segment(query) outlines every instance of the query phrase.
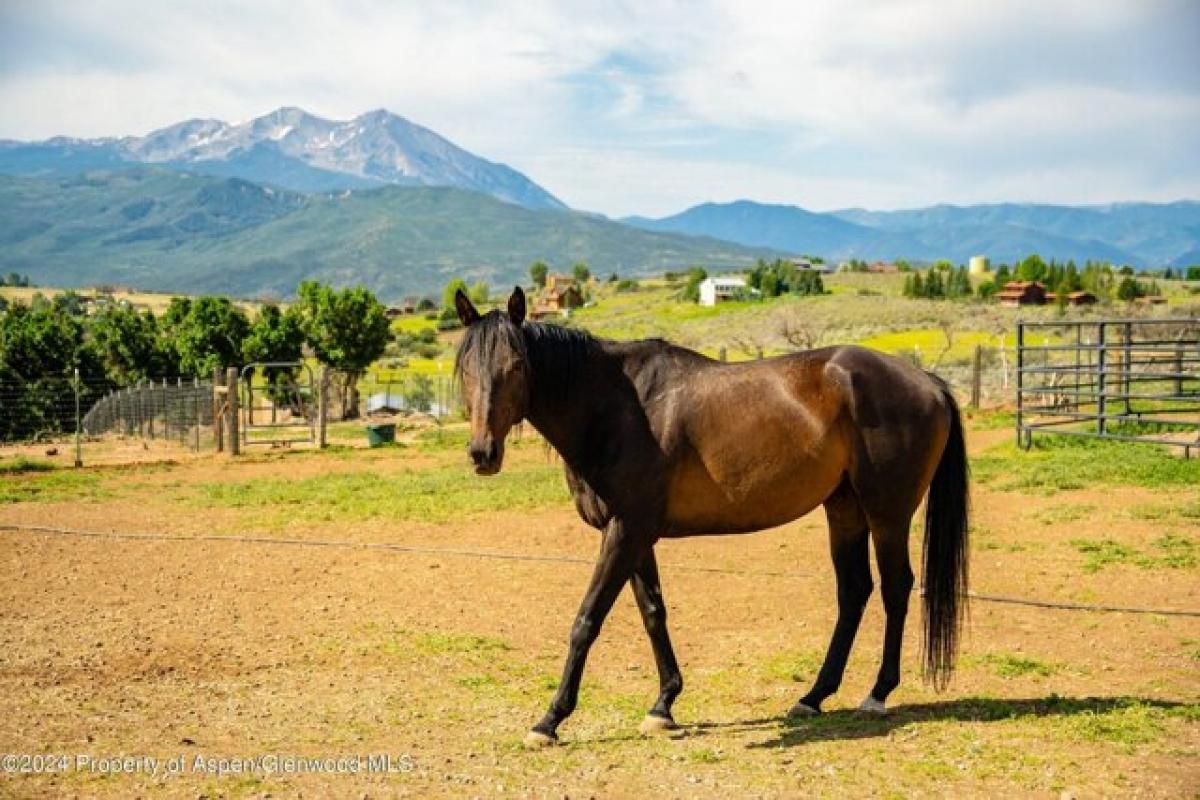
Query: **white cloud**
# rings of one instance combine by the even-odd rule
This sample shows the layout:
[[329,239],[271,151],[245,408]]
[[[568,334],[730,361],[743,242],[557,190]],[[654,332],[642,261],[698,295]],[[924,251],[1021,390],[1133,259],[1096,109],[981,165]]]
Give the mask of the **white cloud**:
[[0,137],[136,134],[192,116],[241,120],[286,104],[342,119],[381,105],[437,130],[466,148],[521,169],[575,206],[613,213],[666,213],[703,200],[748,197],[825,208],[857,204],[876,207],[990,199],[1082,202],[1200,195],[1200,6],[1189,0],[1011,0],[808,3],[717,0],[706,3],[433,3],[215,2],[145,3],[128,0],[107,3],[45,2],[0,4]]

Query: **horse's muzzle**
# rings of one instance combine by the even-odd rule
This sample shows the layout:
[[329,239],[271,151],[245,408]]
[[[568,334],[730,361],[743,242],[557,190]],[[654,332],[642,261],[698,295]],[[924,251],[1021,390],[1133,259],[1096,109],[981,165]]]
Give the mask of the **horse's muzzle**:
[[503,458],[503,445],[490,438],[483,442],[472,441],[467,448],[477,475],[488,476],[497,474],[501,469]]

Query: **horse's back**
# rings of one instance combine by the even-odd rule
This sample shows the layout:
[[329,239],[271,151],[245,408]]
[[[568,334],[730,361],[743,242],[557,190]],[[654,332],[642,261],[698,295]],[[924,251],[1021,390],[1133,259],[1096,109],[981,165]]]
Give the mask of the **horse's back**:
[[935,380],[907,362],[866,348],[841,346],[733,365],[698,365],[668,394],[669,403],[652,411],[668,459],[667,516],[670,528],[682,533],[747,531],[778,525],[797,518],[824,502],[847,475],[875,476],[912,484],[902,473],[916,466],[917,483],[925,482],[927,452],[944,447],[945,420],[943,392]]

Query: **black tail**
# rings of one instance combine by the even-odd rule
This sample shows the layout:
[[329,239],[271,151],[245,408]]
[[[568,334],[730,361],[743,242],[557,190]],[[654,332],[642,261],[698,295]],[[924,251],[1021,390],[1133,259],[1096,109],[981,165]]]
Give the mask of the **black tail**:
[[927,501],[923,553],[924,617],[924,676],[939,690],[947,685],[954,667],[962,619],[966,607],[968,587],[968,561],[969,471],[959,407],[948,387],[939,378],[951,415],[949,436],[931,484]]

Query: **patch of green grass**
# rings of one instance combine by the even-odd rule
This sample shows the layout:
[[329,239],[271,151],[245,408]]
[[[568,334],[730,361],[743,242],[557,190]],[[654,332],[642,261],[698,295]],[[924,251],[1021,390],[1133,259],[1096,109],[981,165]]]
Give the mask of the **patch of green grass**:
[[499,475],[484,478],[476,475],[462,463],[415,471],[332,474],[300,479],[283,477],[198,484],[191,492],[190,502],[199,505],[213,505],[247,510],[247,514],[264,522],[285,525],[294,519],[339,520],[389,519],[440,523],[462,516],[507,509],[540,509],[568,501],[568,495],[560,469],[551,464],[505,468]]
[[1042,509],[1034,514],[1033,518],[1045,525],[1052,525],[1077,521],[1084,518],[1095,510],[1095,506],[1090,504],[1062,504]]
[[1016,654],[993,652],[977,657],[976,663],[990,667],[997,676],[1008,679],[1026,676],[1048,677],[1057,671],[1057,667],[1045,661]]
[[1103,713],[1083,713],[1066,718],[1065,726],[1073,736],[1090,741],[1105,741],[1124,745],[1129,747],[1154,741],[1165,733],[1164,721],[1167,716],[1165,711],[1142,702],[1134,701]]
[[816,651],[784,651],[770,656],[761,663],[761,669],[764,675],[773,680],[784,680],[800,683],[809,683],[813,681],[823,662],[823,657],[821,653]]
[[11,460],[0,461],[0,474],[21,474],[35,472],[48,472],[59,469],[54,463],[35,459],[31,459],[25,456],[17,456]]
[[1167,533],[1150,543],[1155,552],[1147,554],[1132,547],[1107,538],[1098,540],[1082,539],[1071,540],[1071,545],[1086,557],[1083,568],[1085,572],[1094,573],[1107,566],[1115,564],[1129,564],[1149,569],[1161,567],[1176,568],[1191,568],[1196,565],[1195,542],[1187,537],[1172,533]]
[[969,429],[983,431],[1007,429],[1015,429],[1015,413],[1009,410],[992,410],[964,409],[964,415],[967,419]]
[[1158,564],[1174,568],[1193,568],[1196,564],[1195,541],[1185,536],[1169,532],[1152,542],[1151,546],[1161,554],[1155,559]]
[[450,654],[489,653],[511,651],[512,647],[508,642],[498,637],[458,632],[431,631],[412,634],[412,643],[419,650],[425,653],[435,655]]
[[1093,540],[1083,539],[1073,539],[1069,544],[1086,557],[1083,567],[1084,572],[1094,573],[1107,566],[1114,564],[1136,563],[1139,553],[1136,549],[1110,539]]
[[689,762],[697,764],[715,764],[725,760],[725,756],[721,750],[713,748],[704,747],[700,747],[689,750],[686,757]]
[[500,687],[500,681],[492,675],[482,674],[484,675],[473,675],[463,676],[456,679],[456,683],[460,686],[476,691],[490,691]]
[[971,461],[974,479],[1003,491],[1040,491],[1047,494],[1099,485],[1132,485],[1152,488],[1159,487],[1200,485],[1200,459],[1183,459],[1172,456],[1159,446],[1068,437],[1035,437],[1030,451],[1023,451],[1010,443],[995,446]]
[[940,328],[920,328],[875,335],[861,340],[857,344],[887,353],[901,353],[920,352],[925,363],[930,363],[945,351],[944,360],[962,360],[971,356],[976,345],[990,346],[994,344],[994,337],[983,331],[959,331],[953,337],[953,345],[947,350],[946,336]]
[[110,498],[115,494],[112,483],[108,481],[105,473],[88,470],[69,470],[56,468],[47,472],[17,473],[0,483],[0,503],[53,502],[68,500],[93,500]]

